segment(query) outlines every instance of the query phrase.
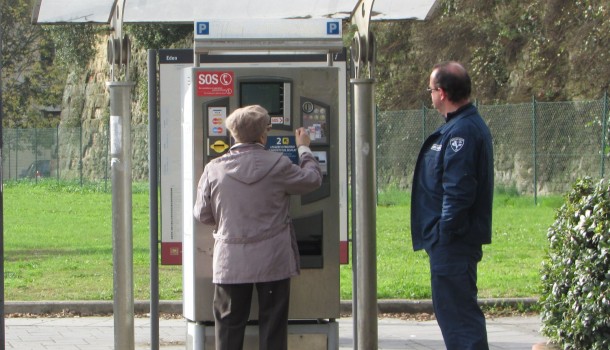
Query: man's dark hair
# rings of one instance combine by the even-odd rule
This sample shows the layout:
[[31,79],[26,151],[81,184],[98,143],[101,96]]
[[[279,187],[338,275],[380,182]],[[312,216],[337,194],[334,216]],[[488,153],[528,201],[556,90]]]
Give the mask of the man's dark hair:
[[434,77],[435,87],[443,89],[451,102],[458,103],[463,101],[469,99],[471,92],[471,80],[465,68],[460,64],[454,61],[446,61],[448,62],[437,63],[433,68],[436,72]]

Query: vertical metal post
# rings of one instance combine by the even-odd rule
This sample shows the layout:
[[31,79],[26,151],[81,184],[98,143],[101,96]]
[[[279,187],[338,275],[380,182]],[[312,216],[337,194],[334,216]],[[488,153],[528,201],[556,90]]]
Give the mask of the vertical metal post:
[[[356,208],[355,187],[356,180],[354,171],[350,171],[350,175],[351,191],[350,195],[352,211],[351,212],[351,224],[352,226],[350,240],[352,248],[351,260],[352,264],[352,316],[353,346],[353,350],[358,350],[357,343],[358,345],[358,318],[357,301],[359,296],[358,293],[358,275],[354,272],[358,262],[357,243],[355,236],[358,230],[356,227],[356,218],[358,214],[355,209]],[[354,109],[352,107],[350,114],[350,151],[350,158],[352,162],[352,170],[356,151],[355,140],[356,140],[354,127],[355,115]],[[350,96],[350,105],[354,107],[354,90],[353,85],[351,85]],[[355,77],[353,68],[349,71],[352,75],[350,77],[350,81]]]
[[149,137],[149,198],[150,206],[149,210],[150,224],[150,307],[151,329],[151,350],[159,350],[159,296],[158,237],[158,190],[157,167],[157,68],[157,55],[156,50],[148,50],[148,105]]
[[424,103],[422,106],[422,140],[421,144],[423,144],[425,142],[427,134],[426,133],[426,127],[427,109]]
[[133,250],[132,217],[132,198],[131,179],[132,175],[131,154],[131,125],[130,104],[131,100],[130,89],[134,86],[134,82],[110,82],[106,84],[110,91],[110,130],[111,136],[110,143],[112,190],[112,218],[113,240],[113,267],[114,277],[113,281],[114,301],[113,307],[114,315],[114,340],[115,350],[133,350],[135,345],[134,340],[134,307],[133,284]]
[[[372,100],[374,111],[372,116],[373,120],[372,124],[374,132],[374,139],[376,140],[378,137],[377,130],[378,132],[377,125],[378,125],[377,121],[377,117],[379,113],[378,107],[374,104],[374,100]],[[375,194],[379,193],[379,182],[375,172],[374,180],[375,182]],[[378,169],[379,165],[377,160],[376,153],[376,151],[377,147],[375,143],[375,157],[374,162],[375,168],[373,169]],[[375,198],[375,204],[378,205],[378,199],[376,195]]]
[[83,150],[82,133],[83,135],[82,128],[82,119],[79,128],[79,175],[80,185],[82,188],[83,184]]
[[[4,154],[8,154],[8,160],[7,158],[8,166],[8,172],[7,170],[8,179],[11,179],[12,160],[11,153],[11,145],[10,140],[7,145],[8,149],[7,153],[4,152],[4,148],[0,153],[0,158],[1,156],[2,164],[0,165],[4,170],[4,159],[6,159],[6,157],[4,157]],[[16,181],[17,177],[16,173],[14,178]],[[2,137],[0,137],[1,140],[5,139]],[[0,123],[2,118],[0,115]],[[0,91],[0,98],[2,97]],[[2,108],[0,105],[0,109]],[[1,110],[0,113],[2,113]],[[4,180],[4,178],[1,179]]]
[[55,153],[54,151],[55,156],[54,157],[56,161],[56,165],[55,170],[56,180],[59,180],[59,166],[60,162],[59,155],[59,141],[60,143],[59,136],[59,126],[56,127],[55,138]]
[[19,175],[19,170],[18,172],[19,166],[19,155],[20,137],[21,135],[20,130],[18,127],[16,130],[15,149],[15,178],[18,179]]
[[39,179],[40,170],[38,166],[38,128],[35,128],[34,131],[34,174],[35,182],[37,183]]
[[376,226],[376,201],[375,181],[376,177],[375,158],[376,149],[374,107],[374,79],[356,79],[350,80],[354,86],[355,140],[354,179],[353,190],[355,196],[356,226],[357,231],[355,235],[357,260],[356,269],[358,298],[357,303],[357,309],[358,349],[374,350],[378,348],[377,309]]
[[533,160],[534,180],[533,178],[534,186],[533,190],[534,198],[534,204],[537,205],[537,121],[536,100],[534,96],[532,98],[532,137],[533,143],[532,141],[533,151]]
[[608,102],[608,94],[606,89],[604,94],[604,98],[602,114],[602,134],[601,157],[601,161],[600,178],[603,178],[605,174],[606,141],[607,131],[607,124]]
[[[4,227],[3,204],[3,185],[4,181],[3,176],[3,129],[2,125],[3,121],[3,109],[2,78],[2,48],[3,46],[2,33],[0,33],[0,277],[1,275],[0,291],[0,350],[5,350],[5,311],[4,307],[5,301],[5,292],[4,285],[5,281],[4,274]],[[0,23],[2,20],[2,13],[0,13]],[[10,174],[10,166],[9,168],[9,176]]]
[[[369,350],[374,350],[378,348],[376,243],[376,164],[375,157],[377,148],[375,135],[376,127],[375,123],[374,86],[376,47],[373,33],[369,32],[369,23],[372,11],[374,0],[359,0],[352,15],[352,22],[357,26],[358,30],[352,41],[351,54],[354,64],[355,76],[351,81],[354,88],[354,143],[355,147],[352,171],[355,180],[352,184],[352,191],[354,195],[355,227],[354,237],[356,254],[356,261],[355,272],[357,299],[354,299],[356,319],[355,318],[354,349]],[[365,72],[366,78],[361,77]]]
[[[113,308],[114,314],[114,340],[115,350],[134,350],[134,336],[133,249],[132,216],[132,200],[131,131],[131,90],[135,84],[129,80],[130,44],[129,38],[122,33],[123,15],[125,0],[115,0],[110,23],[114,33],[109,39],[107,49],[108,62],[110,66],[111,81],[107,83],[110,93],[110,160],[112,191],[113,266],[114,300]],[[126,81],[122,82],[116,80],[120,75],[121,67]]]
[[107,125],[106,134],[106,151],[105,149],[106,155],[105,161],[104,180],[104,190],[107,190],[107,186],[109,175],[108,177],[109,161],[110,155],[109,150],[110,140],[110,136],[109,125]]

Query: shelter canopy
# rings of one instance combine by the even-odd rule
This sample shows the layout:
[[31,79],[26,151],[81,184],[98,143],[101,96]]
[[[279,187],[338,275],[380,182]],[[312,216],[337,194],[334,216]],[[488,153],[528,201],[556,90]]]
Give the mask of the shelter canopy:
[[[195,20],[204,19],[238,19],[267,18],[281,19],[294,18],[326,18],[349,19],[358,1],[354,0],[125,0],[123,23],[147,23],[154,22],[177,23],[191,23]],[[116,0],[36,0],[32,19],[33,23],[43,24],[60,23],[109,23]],[[375,0],[371,20],[385,20],[424,19],[431,12],[436,0]]]

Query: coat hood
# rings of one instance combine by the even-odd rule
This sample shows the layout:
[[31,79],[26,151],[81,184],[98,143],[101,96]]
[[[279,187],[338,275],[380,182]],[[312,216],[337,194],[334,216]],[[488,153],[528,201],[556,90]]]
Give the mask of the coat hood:
[[260,145],[247,145],[249,146],[240,147],[239,150],[231,150],[231,154],[222,158],[225,164],[226,174],[236,180],[246,184],[251,184],[259,181],[269,173],[278,162],[282,155],[281,153],[273,152],[264,150]]

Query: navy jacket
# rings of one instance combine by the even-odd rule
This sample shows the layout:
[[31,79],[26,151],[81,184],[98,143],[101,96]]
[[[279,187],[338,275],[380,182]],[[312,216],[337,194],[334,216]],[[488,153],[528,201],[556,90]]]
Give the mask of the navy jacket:
[[411,223],[413,250],[428,249],[438,242],[446,244],[457,240],[470,245],[491,244],[492,203],[493,199],[493,149],[490,131],[473,104],[468,104],[452,114],[447,122],[426,139],[419,153],[413,177],[411,206]]

